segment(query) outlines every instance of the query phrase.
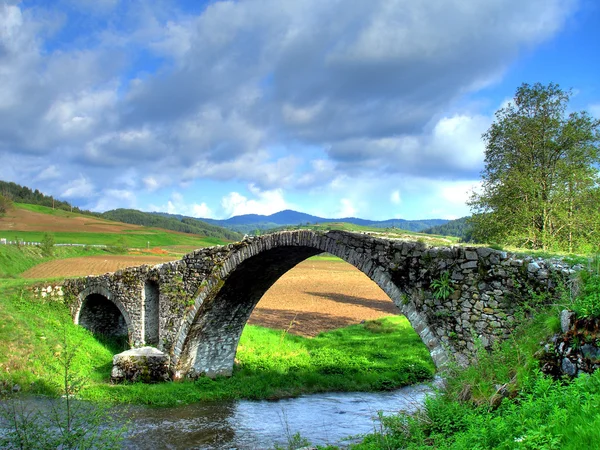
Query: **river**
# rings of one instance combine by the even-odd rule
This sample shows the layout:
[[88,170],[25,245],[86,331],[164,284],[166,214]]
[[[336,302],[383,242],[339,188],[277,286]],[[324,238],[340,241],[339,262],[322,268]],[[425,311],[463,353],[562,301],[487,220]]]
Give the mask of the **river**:
[[347,441],[348,437],[368,433],[378,428],[378,410],[387,415],[401,411],[412,412],[422,404],[426,394],[433,390],[427,383],[402,388],[396,391],[372,393],[338,393],[316,394],[275,401],[237,401],[213,403],[201,403],[171,408],[128,407],[127,414],[131,420],[124,447],[130,449],[260,449],[273,448],[275,444],[286,446],[289,438],[298,432],[313,445],[324,445],[328,444],[344,446],[357,440]]
[[[272,449],[276,444],[287,448],[289,438],[298,433],[313,445],[335,445],[343,447],[360,440],[360,436],[379,429],[378,414],[390,415],[402,411],[412,413],[422,404],[425,396],[433,391],[430,384],[418,384],[387,392],[361,393],[321,393],[274,401],[233,401],[205,402],[168,408],[154,408],[136,405],[119,405],[111,407],[109,411],[116,423],[127,424],[123,448],[131,450],[168,449]],[[48,417],[60,400],[35,397],[22,397],[18,400],[19,410],[37,411],[41,417]],[[437,376],[433,384],[440,385],[441,379]]]

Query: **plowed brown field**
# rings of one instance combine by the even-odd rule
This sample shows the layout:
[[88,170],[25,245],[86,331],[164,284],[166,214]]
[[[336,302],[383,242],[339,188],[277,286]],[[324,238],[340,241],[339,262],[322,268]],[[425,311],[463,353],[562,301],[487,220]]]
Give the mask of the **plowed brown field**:
[[77,276],[97,275],[112,272],[122,268],[146,264],[151,265],[155,265],[160,263],[177,259],[177,257],[173,257],[142,255],[98,255],[96,256],[90,256],[55,260],[40,264],[22,273],[22,278],[78,277]]
[[47,232],[78,232],[80,231],[102,233],[119,233],[130,230],[143,230],[142,226],[109,221],[100,218],[81,216],[76,214],[70,215],[66,212],[55,215],[46,214],[19,208],[12,208],[0,222],[0,230],[36,231]]
[[[306,260],[282,276],[261,299],[250,318],[249,323],[277,329],[288,329],[290,333],[306,336],[314,336],[320,332],[338,328],[392,314],[399,314],[398,310],[384,292],[373,282],[356,268],[342,261]],[[165,257],[151,256],[94,256],[53,261],[36,266],[23,274],[24,277],[35,278],[66,276],[80,276],[110,272],[127,266],[145,264],[157,264],[170,259]]]

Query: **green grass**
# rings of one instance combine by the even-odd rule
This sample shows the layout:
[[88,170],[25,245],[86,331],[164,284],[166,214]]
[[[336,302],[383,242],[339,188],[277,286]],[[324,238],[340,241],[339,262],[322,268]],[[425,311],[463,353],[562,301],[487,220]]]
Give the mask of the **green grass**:
[[95,255],[108,253],[106,249],[90,247],[55,247],[53,257],[44,256],[40,247],[32,246],[0,245],[0,279],[5,278],[13,278],[17,277],[23,272],[33,267],[38,264],[55,259],[61,259],[74,257]]
[[[224,244],[228,242],[218,238],[174,232],[158,228],[141,227],[133,229],[127,229],[133,226],[116,222],[111,222],[126,229],[113,233],[85,232],[85,226],[95,223],[94,217],[38,205],[15,203],[15,207],[34,212],[65,218],[71,218],[86,217],[85,225],[79,225],[82,231],[62,232],[51,232],[56,244],[67,243],[94,245],[120,246],[123,240],[128,247],[134,248],[161,247],[182,245],[197,248]],[[0,237],[12,241],[21,240],[27,242],[41,242],[46,231],[21,231],[17,229],[8,231],[4,230],[0,231]],[[111,224],[109,220],[98,218],[97,222]]]
[[[188,245],[197,248],[225,244],[226,242],[217,238],[188,235],[180,233],[172,233],[159,229],[145,228],[141,230],[132,230],[121,233],[69,232],[55,232],[51,233],[54,237],[56,243],[70,243],[90,245],[99,245],[116,246],[120,245],[123,239],[126,245],[131,248],[149,248],[179,245]],[[26,242],[41,242],[45,232],[9,231],[11,232],[0,232],[0,236],[13,241],[20,239]]]
[[[480,348],[475,363],[464,369],[456,368],[447,374],[446,390],[427,400],[421,412],[413,416],[401,415],[384,418],[379,431],[365,437],[363,443],[350,447],[356,449],[379,449],[384,448],[457,450],[478,449],[538,449],[551,450],[600,448],[600,371],[571,380],[567,378],[555,380],[541,373],[538,357],[541,349],[540,342],[548,342],[549,338],[560,329],[558,314],[560,309],[578,304],[582,299],[573,300],[564,297],[559,304],[537,312],[532,318],[522,320],[510,339],[495,346],[491,352]],[[580,295],[588,297],[593,290],[597,305],[600,286],[597,282],[600,275],[597,271],[582,277],[583,283]],[[497,394],[499,385],[505,388],[507,395],[504,399]]]
[[[13,205],[17,208],[39,213],[51,215],[59,217],[71,218],[76,217],[84,217],[88,219],[93,219],[93,216],[85,215],[77,213],[67,211],[60,209],[54,209],[49,207],[38,205],[22,203],[14,203]],[[99,221],[103,220],[99,218]]]
[[208,400],[237,399],[270,399],[293,396],[310,392],[386,390],[428,379],[434,374],[434,365],[426,348],[404,318],[395,316],[322,334],[311,339],[291,335],[282,330],[272,330],[249,325],[244,330],[236,357],[239,361],[231,378],[201,378],[197,381],[175,382],[150,385],[139,384],[109,385],[113,354],[125,349],[123,343],[100,341],[83,328],[73,325],[66,307],[58,302],[33,299],[24,279],[0,283],[0,382],[18,383],[25,392],[54,395],[58,394],[59,375],[53,354],[61,349],[63,340],[80,349],[73,368],[77,375],[87,378],[86,386],[80,393],[82,398],[99,401],[134,403],[166,406]]

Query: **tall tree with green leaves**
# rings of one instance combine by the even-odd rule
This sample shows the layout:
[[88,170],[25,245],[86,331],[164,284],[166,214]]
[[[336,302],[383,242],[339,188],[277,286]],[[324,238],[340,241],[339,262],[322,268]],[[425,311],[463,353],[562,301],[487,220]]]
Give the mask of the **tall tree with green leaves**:
[[544,85],[537,83],[533,85],[522,84],[517,90],[513,101],[496,112],[494,122],[483,136],[486,146],[482,191],[473,193],[470,202],[474,238],[486,242],[495,242],[533,248],[575,251],[592,249],[600,244],[600,185],[599,166],[600,120],[593,119],[586,111],[566,113],[572,91],[563,91],[557,84]]

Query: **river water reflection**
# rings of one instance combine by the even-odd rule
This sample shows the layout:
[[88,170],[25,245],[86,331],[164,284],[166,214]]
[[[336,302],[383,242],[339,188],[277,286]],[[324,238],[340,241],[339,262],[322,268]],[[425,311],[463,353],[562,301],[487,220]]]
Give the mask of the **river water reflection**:
[[406,387],[392,392],[372,393],[334,393],[309,395],[276,401],[239,401],[195,404],[171,408],[128,407],[127,415],[130,420],[125,449],[271,449],[276,444],[287,445],[287,437],[297,432],[314,445],[333,444],[343,446],[349,444],[348,437],[372,432],[378,425],[377,420],[378,410],[388,415],[402,411],[412,412],[421,404],[426,394],[432,391],[429,385],[421,384]]

